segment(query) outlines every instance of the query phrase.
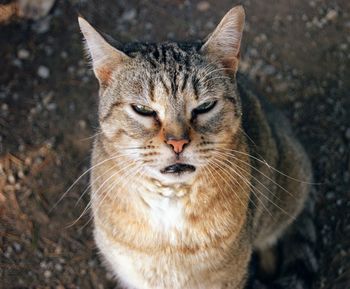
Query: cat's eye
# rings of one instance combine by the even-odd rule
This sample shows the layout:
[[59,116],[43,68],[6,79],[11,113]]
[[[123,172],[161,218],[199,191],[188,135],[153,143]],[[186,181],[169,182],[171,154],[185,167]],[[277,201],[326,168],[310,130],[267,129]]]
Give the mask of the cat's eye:
[[209,101],[205,102],[197,107],[193,110],[193,114],[202,114],[207,112],[214,108],[217,102],[216,100],[212,100],[214,101]]
[[155,116],[156,114],[156,112],[152,109],[150,107],[138,104],[131,104],[131,106],[135,112],[143,116]]

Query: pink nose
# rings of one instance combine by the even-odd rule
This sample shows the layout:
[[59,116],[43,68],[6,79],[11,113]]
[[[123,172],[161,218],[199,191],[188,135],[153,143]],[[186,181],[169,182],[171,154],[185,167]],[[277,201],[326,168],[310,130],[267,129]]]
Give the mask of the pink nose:
[[181,153],[184,148],[185,145],[189,143],[189,140],[185,139],[175,140],[176,139],[173,139],[166,141],[166,143],[173,147],[174,152],[177,153]]

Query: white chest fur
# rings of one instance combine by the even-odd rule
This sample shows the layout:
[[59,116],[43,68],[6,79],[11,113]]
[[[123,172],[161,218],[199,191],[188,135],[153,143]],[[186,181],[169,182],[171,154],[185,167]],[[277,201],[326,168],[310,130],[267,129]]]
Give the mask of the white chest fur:
[[182,231],[184,224],[184,202],[183,197],[187,192],[187,188],[183,186],[171,187],[166,187],[156,184],[150,184],[138,189],[138,194],[145,205],[142,209],[151,226],[157,231],[162,231],[168,234],[173,231]]
[[183,227],[184,220],[183,215],[184,208],[181,200],[176,198],[176,199],[160,196],[152,197],[154,196],[144,197],[143,199],[148,206],[146,214],[147,212],[150,218],[150,222],[155,228],[169,232],[175,229],[180,231]]
[[[150,286],[150,280],[158,280],[159,276],[168,279],[168,284],[174,284],[173,288],[178,289],[183,288],[183,284],[188,277],[185,273],[183,279],[176,274],[163,273],[173,271],[174,269],[172,262],[168,262],[166,258],[157,259],[155,256],[131,251],[124,247],[109,240],[105,233],[97,228],[95,228],[95,239],[101,251],[122,284],[129,289],[164,289],[160,282],[158,287]],[[154,234],[166,239],[173,245],[178,245],[181,232],[185,226],[184,217],[184,206],[181,198],[167,197],[161,194],[151,194],[144,190],[138,195],[142,201],[138,203],[139,210],[142,210],[146,218],[153,229]]]

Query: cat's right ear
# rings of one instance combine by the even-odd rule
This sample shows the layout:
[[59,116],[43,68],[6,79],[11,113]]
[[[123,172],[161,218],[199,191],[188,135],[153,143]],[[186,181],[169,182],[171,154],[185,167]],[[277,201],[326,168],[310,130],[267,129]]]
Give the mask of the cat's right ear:
[[243,7],[240,5],[233,8],[227,13],[213,32],[208,37],[201,49],[201,52],[214,61],[220,61],[222,65],[229,71],[235,73],[237,72],[239,60],[241,40],[244,26],[245,18],[245,12]]
[[102,88],[106,87],[110,84],[113,70],[119,65],[120,65],[129,58],[127,55],[113,47],[84,19],[82,17],[78,17],[79,26],[84,36],[86,49],[91,58],[92,62],[93,70]]

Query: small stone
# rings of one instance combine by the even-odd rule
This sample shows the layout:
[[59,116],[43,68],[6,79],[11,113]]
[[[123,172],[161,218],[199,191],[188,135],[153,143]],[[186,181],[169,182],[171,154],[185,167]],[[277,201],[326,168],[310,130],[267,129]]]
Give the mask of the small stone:
[[147,30],[151,30],[153,28],[153,24],[149,22],[148,21],[145,25],[145,29]]
[[95,267],[96,265],[96,261],[94,260],[89,260],[88,264],[90,268],[91,267]]
[[44,273],[44,277],[46,278],[50,278],[52,276],[52,272],[49,270],[45,270]]
[[50,70],[45,66],[39,66],[37,73],[39,77],[44,78],[42,79],[47,79],[50,75]]
[[16,252],[20,252],[22,248],[20,244],[16,242],[15,243],[14,241],[13,246]]
[[175,33],[173,32],[168,32],[167,34],[167,38],[170,39],[174,39],[175,35]]
[[30,55],[29,51],[25,49],[20,49],[17,54],[17,57],[20,59],[28,59]]
[[329,21],[334,21],[338,16],[338,12],[336,10],[332,9],[328,11],[325,17],[326,20]]
[[8,109],[8,105],[5,103],[4,102],[1,106],[1,108],[3,111],[7,111]]
[[275,67],[274,67],[271,65],[266,65],[264,68],[264,70],[265,74],[269,75],[273,75],[276,71]]
[[130,21],[134,20],[137,14],[137,11],[134,9],[130,9],[132,10],[129,10],[123,13],[122,17],[120,18],[125,21]]
[[62,51],[60,55],[62,59],[66,59],[68,57],[68,53],[66,51]]
[[347,128],[345,133],[345,137],[349,140],[350,140],[350,128]]
[[51,92],[49,92],[49,93],[45,95],[42,99],[42,101],[45,107],[46,106],[47,106],[51,101],[53,97],[53,93]]
[[46,106],[47,110],[52,111],[56,109],[57,108],[57,104],[55,103],[50,103]]
[[79,123],[79,127],[82,129],[85,129],[87,125],[86,121],[84,120],[79,120],[78,125]]
[[331,200],[335,198],[335,193],[331,191],[326,194],[326,198],[327,200]]
[[55,270],[60,271],[62,271],[63,267],[60,263],[56,263],[58,264],[55,264]]
[[20,59],[14,59],[12,62],[14,66],[18,67],[19,68],[23,67],[22,66],[22,63]]
[[32,27],[38,34],[43,34],[49,31],[51,22],[51,17],[48,16],[35,22]]
[[198,3],[197,6],[197,10],[203,12],[207,11],[210,7],[210,3],[206,1],[202,1]]
[[343,43],[341,44],[340,45],[340,49],[345,51],[349,48],[348,47],[347,43]]
[[14,176],[12,174],[8,176],[8,180],[10,184],[14,184],[16,180]]

